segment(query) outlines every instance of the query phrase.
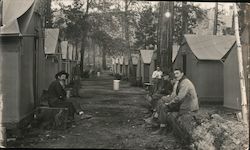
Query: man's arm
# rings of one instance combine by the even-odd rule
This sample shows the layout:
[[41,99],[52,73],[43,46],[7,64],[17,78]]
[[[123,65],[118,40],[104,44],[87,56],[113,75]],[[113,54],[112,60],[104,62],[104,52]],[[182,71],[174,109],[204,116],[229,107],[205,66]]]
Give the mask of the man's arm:
[[155,70],[152,75],[152,78],[156,78],[156,74],[157,75]]

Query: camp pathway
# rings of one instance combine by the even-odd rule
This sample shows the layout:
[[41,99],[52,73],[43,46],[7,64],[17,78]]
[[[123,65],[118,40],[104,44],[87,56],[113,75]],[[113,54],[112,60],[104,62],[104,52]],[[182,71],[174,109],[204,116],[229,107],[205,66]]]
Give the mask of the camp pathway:
[[[21,141],[16,146],[34,148],[86,148],[109,149],[181,149],[180,146],[172,134],[170,134],[163,136],[150,134],[153,130],[145,127],[145,122],[142,120],[147,116],[146,111],[145,90],[137,87],[131,87],[127,81],[121,81],[119,91],[113,91],[113,77],[105,73],[98,77],[82,80],[80,92],[81,98],[75,98],[81,105],[86,113],[93,115],[93,118],[86,120],[81,120],[77,118],[76,124],[70,128],[63,131],[48,130],[40,131],[36,130],[32,132]],[[13,144],[12,147],[15,147]]]

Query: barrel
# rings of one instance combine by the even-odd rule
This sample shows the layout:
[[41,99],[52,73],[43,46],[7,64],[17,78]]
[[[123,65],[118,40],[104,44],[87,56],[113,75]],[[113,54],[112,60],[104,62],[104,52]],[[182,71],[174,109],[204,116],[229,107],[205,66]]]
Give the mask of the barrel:
[[119,88],[120,80],[113,80],[113,90],[119,90]]
[[97,72],[97,77],[100,77],[100,72]]

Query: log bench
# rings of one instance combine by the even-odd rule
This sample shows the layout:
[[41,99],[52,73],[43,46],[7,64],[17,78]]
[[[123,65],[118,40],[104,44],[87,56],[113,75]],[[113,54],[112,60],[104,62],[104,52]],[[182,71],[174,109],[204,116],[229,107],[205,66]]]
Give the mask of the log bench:
[[197,149],[201,150],[214,149],[220,149],[224,150],[233,149],[247,149],[249,140],[248,135],[249,133],[247,125],[243,123],[236,120],[234,121],[224,119],[220,115],[216,114],[203,113],[198,111],[199,112],[193,112],[187,113],[180,115],[176,112],[169,113],[167,118],[168,122],[172,129],[175,136],[180,140],[183,145],[186,145],[186,148],[193,150]]

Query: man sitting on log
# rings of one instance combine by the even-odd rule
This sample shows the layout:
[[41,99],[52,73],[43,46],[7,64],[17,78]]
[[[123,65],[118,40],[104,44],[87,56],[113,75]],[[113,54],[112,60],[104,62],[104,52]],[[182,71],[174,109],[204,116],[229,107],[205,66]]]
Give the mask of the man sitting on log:
[[169,96],[163,97],[161,101],[160,100],[157,106],[157,110],[158,118],[160,123],[160,127],[161,128],[156,131],[152,133],[154,134],[165,134],[166,132],[167,118],[168,113],[171,112],[179,112],[179,114],[184,114],[182,113],[197,111],[199,108],[197,93],[193,84],[190,80],[186,78],[182,70],[180,69],[175,69],[174,71],[174,75],[177,81],[175,88],[174,86],[173,94]]
[[91,116],[89,115],[85,115],[80,105],[80,104],[75,101],[68,99],[66,99],[65,82],[66,79],[68,78],[69,74],[64,71],[61,71],[55,75],[56,80],[51,83],[48,89],[48,103],[50,107],[68,108],[69,116],[68,116],[70,121],[73,121],[75,113],[81,116],[81,119],[90,118]]
[[163,97],[171,94],[173,89],[173,85],[172,80],[174,79],[170,78],[170,77],[169,73],[165,74],[164,72],[163,77],[163,79],[161,83],[161,87],[159,91],[155,93],[151,96],[148,97],[150,102],[151,108],[153,111],[153,112],[152,116],[144,120],[148,123],[151,124],[154,118],[154,116],[155,114],[158,101]]

